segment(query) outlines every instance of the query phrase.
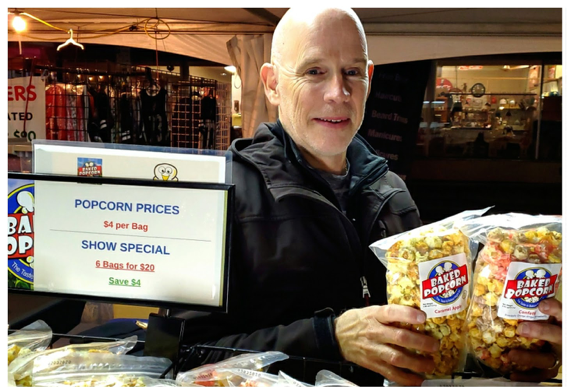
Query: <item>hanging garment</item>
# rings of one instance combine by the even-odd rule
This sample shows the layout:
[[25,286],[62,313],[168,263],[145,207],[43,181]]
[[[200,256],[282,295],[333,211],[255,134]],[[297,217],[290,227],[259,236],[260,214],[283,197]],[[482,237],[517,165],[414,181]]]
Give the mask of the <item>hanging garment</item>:
[[78,120],[77,97],[77,91],[75,85],[68,84],[65,89],[66,93],[66,129],[67,129],[65,138],[60,138],[61,140],[76,141],[76,137],[78,129]]
[[155,96],[150,96],[144,88],[140,93],[141,105],[141,112],[143,123],[143,129],[146,139],[148,145],[161,145],[168,146],[170,145],[169,136],[169,129],[166,114],[166,107],[167,91],[162,87]]
[[201,106],[201,119],[207,120],[207,119],[216,121],[217,107],[216,99],[215,98],[210,96],[207,96],[202,99]]
[[128,143],[130,144],[134,142],[133,129],[133,121],[132,102],[131,100],[132,96],[127,93],[122,93],[120,97],[119,103],[120,121],[120,143]]
[[209,119],[205,119],[204,122],[205,127],[207,132],[207,134],[205,142],[205,148],[208,149],[215,149],[216,133],[216,122],[213,120]]
[[46,87],[46,139],[58,140],[66,136],[66,107],[65,92],[64,88],[56,84],[51,84]]
[[110,112],[110,103],[108,97],[104,91],[97,91],[93,88],[89,88],[89,98],[91,105],[91,112],[89,120],[88,130],[89,136],[91,141],[103,142],[107,143],[111,142],[111,130],[114,125],[114,119]]

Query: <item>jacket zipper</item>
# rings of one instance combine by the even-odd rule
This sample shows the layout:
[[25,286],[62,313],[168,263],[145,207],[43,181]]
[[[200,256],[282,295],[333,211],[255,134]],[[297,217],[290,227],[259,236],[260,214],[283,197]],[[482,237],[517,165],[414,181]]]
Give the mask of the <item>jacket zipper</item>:
[[362,296],[365,301],[366,306],[370,306],[370,298],[371,296],[368,287],[367,281],[364,275],[360,278],[360,280],[362,287]]

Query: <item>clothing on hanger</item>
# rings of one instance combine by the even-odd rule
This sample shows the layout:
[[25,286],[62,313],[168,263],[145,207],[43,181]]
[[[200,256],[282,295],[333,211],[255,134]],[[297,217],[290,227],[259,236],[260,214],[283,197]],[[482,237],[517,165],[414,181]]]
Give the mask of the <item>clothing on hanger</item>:
[[149,95],[146,89],[140,90],[141,112],[143,124],[143,131],[145,135],[146,143],[150,145],[161,145],[168,146],[170,145],[169,136],[169,130],[166,113],[166,107],[167,91],[161,87],[157,94],[153,96]]

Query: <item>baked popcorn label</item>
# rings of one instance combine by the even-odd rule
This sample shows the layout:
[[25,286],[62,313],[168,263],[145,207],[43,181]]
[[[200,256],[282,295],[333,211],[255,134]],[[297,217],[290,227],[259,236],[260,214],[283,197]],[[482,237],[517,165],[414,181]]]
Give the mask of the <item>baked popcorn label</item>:
[[535,265],[531,263],[512,262],[508,269],[503,292],[498,308],[498,316],[505,319],[538,320],[545,320],[549,316],[538,311],[538,306],[541,301],[555,295],[559,274],[561,270],[561,264],[543,264]]
[[469,283],[467,262],[465,253],[458,254],[420,263],[419,268],[421,287],[421,310],[425,312],[428,318],[446,316],[458,313],[466,309],[467,305],[467,289],[465,286]]

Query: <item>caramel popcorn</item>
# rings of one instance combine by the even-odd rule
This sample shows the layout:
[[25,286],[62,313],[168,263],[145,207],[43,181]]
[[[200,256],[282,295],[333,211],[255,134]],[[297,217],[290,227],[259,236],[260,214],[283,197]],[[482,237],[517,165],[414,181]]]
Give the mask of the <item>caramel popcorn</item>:
[[419,234],[410,232],[407,237],[396,242],[386,251],[387,267],[387,284],[388,304],[397,304],[418,308],[426,312],[428,318],[424,324],[409,326],[409,324],[395,324],[398,326],[425,333],[440,340],[440,350],[432,355],[436,368],[429,377],[450,375],[458,370],[465,345],[464,331],[466,327],[466,312],[469,300],[469,263],[471,259],[468,238],[459,231],[446,229],[438,226],[422,230]]

